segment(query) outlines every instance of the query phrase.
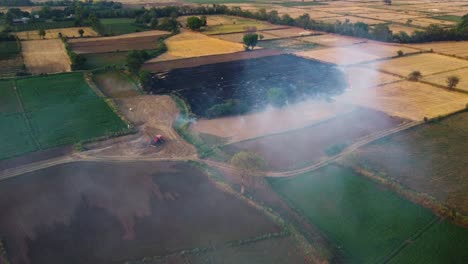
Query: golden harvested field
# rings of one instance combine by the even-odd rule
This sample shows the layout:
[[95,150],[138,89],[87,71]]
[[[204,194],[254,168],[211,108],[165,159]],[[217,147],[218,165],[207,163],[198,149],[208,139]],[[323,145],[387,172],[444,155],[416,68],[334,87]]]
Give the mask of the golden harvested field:
[[219,54],[224,54],[237,52],[245,50],[244,49],[243,45],[239,43],[235,43],[211,37],[205,35],[200,33],[192,32],[187,31],[169,38],[165,40],[169,51],[156,58],[149,61],[150,62],[154,62],[186,58],[205,56]]
[[[60,32],[64,36],[68,37],[69,38],[76,38],[80,37],[79,33],[78,32],[79,29],[83,29],[84,31],[83,37],[94,37],[98,36],[98,33],[93,30],[92,28],[88,27],[74,27],[72,28],[49,29],[46,32],[45,39],[52,39],[59,38],[58,35]],[[39,35],[37,30],[33,31],[27,31],[19,32],[15,34],[20,40],[40,40],[41,38]]]
[[367,66],[376,69],[399,75],[399,76],[406,77],[413,71],[420,71],[424,78],[424,76],[447,71],[455,70],[461,68],[468,67],[468,61],[460,59],[437,54],[431,53],[425,53],[423,54],[414,55],[394,59],[367,64]]
[[402,12],[387,12],[383,13],[367,12],[369,13],[361,12],[363,13],[355,14],[355,16],[356,16],[374,19],[388,21],[388,20],[401,19],[405,19],[403,20],[409,19],[413,19],[414,21],[414,19],[422,16],[419,14],[406,14]]
[[417,28],[416,28],[408,26],[404,26],[396,24],[390,24],[389,26],[390,30],[394,33],[404,32],[410,35],[415,31],[419,29]]
[[[282,38],[291,38],[316,34],[319,33],[309,30],[305,30],[300,28],[294,27],[289,27],[291,28],[259,31],[256,33],[263,35],[263,40],[270,40]],[[213,35],[212,37],[228,41],[242,43],[243,39],[244,33],[231,33],[229,34]]]
[[344,36],[328,34],[324,34],[324,35],[313,36],[301,38],[301,40],[314,43],[325,46],[335,47],[352,45],[354,44],[366,42],[368,40],[357,38]]
[[458,56],[459,57],[468,58],[468,41],[461,41],[457,42],[436,42],[421,44],[414,44],[410,46],[421,49],[428,50],[433,49],[434,52],[439,53],[450,55]]
[[392,83],[378,87],[367,89],[363,89],[357,90],[353,89],[335,98],[340,102],[351,103],[371,108],[385,112],[390,115],[420,121],[425,117],[433,118],[441,115],[445,115],[465,108],[468,101],[468,95],[463,93],[449,91],[444,89],[434,87],[430,85],[418,82],[402,81],[400,82]]
[[354,66],[345,68],[345,73],[347,77],[348,83],[351,90],[361,89],[365,89],[374,87],[393,82],[401,81],[402,79],[398,77],[393,75],[387,74],[374,70],[362,67]]
[[455,70],[455,71],[446,72],[438,74],[428,76],[423,78],[423,80],[428,82],[433,83],[444,86],[448,85],[447,84],[447,78],[451,76],[456,76],[460,78],[460,81],[456,88],[461,90],[468,91],[468,68],[464,68],[464,69]]
[[353,16],[338,16],[340,17],[321,18],[320,18],[316,20],[321,21],[329,23],[334,23],[337,21],[344,22],[347,20],[352,23],[362,22],[367,24],[370,25],[374,25],[383,23],[383,21],[373,19],[357,17]]
[[411,19],[411,23],[409,23],[408,19],[404,18],[396,18],[388,20],[390,21],[405,24],[411,26],[423,28],[427,27],[432,24],[436,24],[442,26],[450,26],[455,24],[455,22],[442,20],[429,18],[419,18]]
[[137,50],[152,49],[156,48],[157,42],[160,38],[169,34],[167,31],[151,30],[151,31],[140,32],[127,34],[118,36],[106,37],[83,38],[71,39],[68,42],[75,53],[99,53],[119,51]]
[[355,45],[348,47],[351,49],[356,49],[360,51],[378,56],[380,58],[385,58],[397,56],[397,52],[400,50],[404,52],[404,54],[408,54],[420,52],[420,51],[416,49],[398,45],[394,44],[384,44],[376,42],[369,42],[361,44]]
[[258,32],[261,34],[265,34],[264,33],[275,36],[279,38],[285,38],[294,37],[307,36],[319,33],[314,31],[309,30],[305,30],[301,28],[295,27],[290,27],[286,29],[267,30],[269,31],[262,32]]
[[23,59],[28,71],[34,74],[47,73],[51,73],[71,71],[71,65],[70,60],[66,52],[64,45],[62,41],[58,39],[51,39],[47,40],[39,40],[23,41],[21,42]]
[[356,49],[354,47],[338,47],[321,49],[306,51],[296,52],[295,54],[301,57],[317,60],[334,64],[339,65],[347,65],[360,63],[379,59],[380,57],[372,54],[366,53],[364,50]]

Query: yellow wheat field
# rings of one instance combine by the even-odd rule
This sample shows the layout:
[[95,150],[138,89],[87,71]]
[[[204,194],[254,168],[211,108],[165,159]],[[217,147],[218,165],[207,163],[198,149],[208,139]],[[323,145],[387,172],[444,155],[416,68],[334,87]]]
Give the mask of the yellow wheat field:
[[468,102],[468,95],[463,93],[449,91],[444,89],[434,87],[430,85],[418,82],[400,81],[401,82],[392,83],[378,87],[360,90],[351,90],[336,98],[341,102],[351,103],[371,108],[385,112],[390,115],[420,121],[426,117],[431,118],[455,112],[464,109]]
[[304,41],[310,42],[325,46],[335,47],[352,45],[354,44],[366,42],[367,40],[363,39],[344,36],[328,34],[324,34],[324,35],[313,36],[301,38]]
[[50,39],[48,40],[39,40],[23,41],[21,42],[23,59],[28,71],[34,74],[47,73],[53,73],[60,72],[71,71],[70,60],[66,52],[63,42],[59,39]]
[[428,76],[423,78],[423,80],[432,83],[444,86],[447,86],[447,78],[451,76],[455,76],[459,78],[461,80],[460,81],[456,87],[456,88],[461,90],[468,91],[468,68],[464,68],[464,69],[455,70],[455,71],[446,72],[438,74]]
[[366,89],[394,82],[400,81],[403,79],[393,75],[387,74],[374,70],[362,67],[356,66],[351,66],[353,67],[348,67],[344,69],[347,79],[349,85],[349,89],[353,90],[362,89]]
[[[76,38],[80,37],[79,33],[77,32],[81,29],[85,30],[83,36],[86,37],[91,37],[98,36],[98,33],[93,30],[92,28],[88,27],[71,27],[73,28],[68,28],[50,29],[46,30],[46,34],[44,38],[45,39],[54,39],[59,38],[59,33],[62,33],[62,35],[71,38]],[[39,32],[40,31],[37,30],[33,31],[28,31],[20,32],[16,33],[16,36],[21,40],[39,40],[42,38],[39,36]]]
[[391,73],[406,77],[413,71],[420,71],[423,76],[434,74],[447,71],[455,70],[461,68],[468,67],[468,61],[461,59],[430,53],[425,53],[423,54],[413,55],[369,64],[366,66],[376,69],[385,71]]
[[184,32],[167,39],[165,42],[167,44],[168,50],[166,53],[150,61],[151,62],[171,60],[176,59],[196,57],[220,54],[224,54],[238,52],[244,50],[244,46],[239,43],[235,43],[215,38],[209,37],[200,33],[192,32]]
[[379,59],[380,57],[363,51],[359,49],[354,49],[351,47],[335,47],[333,48],[329,48],[297,52],[295,54],[301,57],[318,60],[324,62],[326,62],[338,65],[347,65],[360,63]]
[[422,49],[427,50],[433,49],[434,52],[439,53],[467,58],[468,58],[468,41],[461,41],[457,42],[451,41],[453,42],[435,42],[422,44],[418,44],[410,45],[413,47]]

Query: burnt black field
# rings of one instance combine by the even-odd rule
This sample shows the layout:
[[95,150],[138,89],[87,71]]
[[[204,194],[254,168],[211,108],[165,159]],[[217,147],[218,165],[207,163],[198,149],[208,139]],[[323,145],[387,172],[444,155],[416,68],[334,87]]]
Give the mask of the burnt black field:
[[214,64],[200,66],[191,68],[177,69],[153,76],[152,91],[158,94],[169,94],[174,93],[182,97],[190,106],[193,113],[199,116],[206,116],[206,110],[215,105],[224,103],[230,99],[235,99],[242,103],[250,111],[260,110],[268,104],[267,91],[272,88],[284,89],[287,94],[289,102],[298,101],[310,96],[332,96],[340,93],[345,89],[346,83],[343,73],[334,66],[315,61],[305,59],[290,55],[274,56]]

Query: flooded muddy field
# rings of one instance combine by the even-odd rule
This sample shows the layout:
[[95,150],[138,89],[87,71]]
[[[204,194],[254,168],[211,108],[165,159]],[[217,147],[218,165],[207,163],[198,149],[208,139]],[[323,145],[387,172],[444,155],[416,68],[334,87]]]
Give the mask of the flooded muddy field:
[[333,66],[315,61],[307,60],[291,55],[280,55],[253,59],[205,65],[191,68],[177,69],[154,75],[152,85],[154,93],[175,93],[185,99],[190,106],[193,113],[199,116],[206,116],[208,109],[217,104],[222,104],[231,99],[239,100],[248,110],[260,110],[268,104],[268,90],[274,88],[283,89],[288,96],[288,101],[292,102],[316,95],[329,96],[340,93],[345,89],[346,83],[344,76],[340,70]]
[[279,232],[280,228],[260,212],[232,195],[222,191],[202,172],[191,164],[179,162],[126,162],[118,163],[96,162],[78,162],[56,166],[26,174],[0,183],[0,236],[5,242],[8,254],[13,264],[45,263],[49,264],[78,263],[98,264],[113,263],[122,263],[127,260],[140,259],[146,256],[161,256],[187,249],[217,246],[227,242],[250,238],[270,233]]

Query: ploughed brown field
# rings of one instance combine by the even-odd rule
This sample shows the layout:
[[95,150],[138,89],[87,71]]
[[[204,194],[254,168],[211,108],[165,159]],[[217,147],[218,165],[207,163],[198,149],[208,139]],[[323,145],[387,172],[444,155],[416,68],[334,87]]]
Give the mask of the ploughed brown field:
[[171,33],[165,31],[153,30],[154,31],[149,31],[127,34],[118,36],[108,37],[85,38],[75,39],[71,39],[68,41],[73,51],[80,54],[93,53],[98,53],[119,51],[140,50],[149,50],[157,48],[157,42],[160,38]]
[[146,256],[158,256],[176,252],[186,249],[222,246],[227,242],[251,238],[280,231],[280,227],[273,223],[262,213],[230,194],[223,192],[214,185],[204,173],[188,163],[176,162],[132,162],[112,163],[78,162],[53,167],[26,174],[0,183],[0,232],[6,242],[12,262],[16,264],[37,263],[57,264],[70,263],[122,263],[127,260],[140,259]]

